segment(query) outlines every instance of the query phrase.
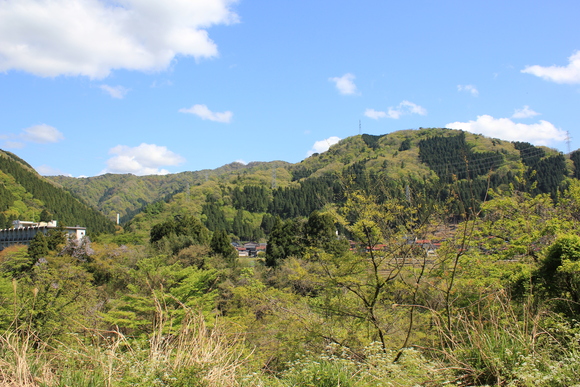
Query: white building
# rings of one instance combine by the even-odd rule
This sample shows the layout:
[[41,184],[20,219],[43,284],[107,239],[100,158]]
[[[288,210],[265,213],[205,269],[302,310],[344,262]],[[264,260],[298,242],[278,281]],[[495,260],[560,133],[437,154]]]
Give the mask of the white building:
[[[13,228],[5,229],[0,230],[0,250],[6,247],[17,244],[24,244],[28,245],[30,242],[38,232],[42,232],[46,235],[50,229],[57,229],[57,221],[53,220],[49,222],[35,222],[16,220],[13,223]],[[86,234],[86,228],[77,226],[78,227],[64,227],[62,231],[66,232],[69,239],[81,240]]]

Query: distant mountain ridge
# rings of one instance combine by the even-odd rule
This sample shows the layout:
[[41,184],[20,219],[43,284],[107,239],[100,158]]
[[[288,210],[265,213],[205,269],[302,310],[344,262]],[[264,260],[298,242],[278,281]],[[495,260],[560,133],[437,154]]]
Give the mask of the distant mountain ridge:
[[[456,184],[459,190],[468,183],[472,192],[482,201],[488,188],[505,187],[518,181],[527,181],[529,191],[555,194],[567,176],[576,176],[575,152],[567,158],[556,150],[524,143],[505,141],[457,130],[438,128],[421,128],[416,130],[402,130],[383,135],[361,135],[345,138],[323,153],[315,154],[296,164],[279,161],[228,164],[216,169],[166,175],[142,176],[110,174],[86,178],[73,178],[60,176],[48,177],[113,220],[120,213],[123,223],[132,220],[137,214],[143,213],[135,222],[163,217],[164,212],[176,214],[180,211],[188,211],[200,216],[208,223],[219,206],[218,218],[224,217],[231,226],[236,216],[244,218],[246,223],[258,227],[264,214],[286,217],[307,216],[308,212],[339,199],[345,184],[351,189],[369,189],[380,181],[394,196],[407,189],[428,191],[433,184]],[[264,195],[266,202],[260,204],[261,212],[254,212],[240,203],[239,195]],[[265,191],[247,190],[243,187],[263,187]],[[161,202],[168,205],[154,205]]]
[[238,173],[249,174],[261,171],[266,171],[271,174],[271,169],[288,168],[292,164],[282,161],[273,161],[271,162],[252,162],[245,164],[234,162],[212,170],[205,170],[164,175],[137,176],[130,174],[108,174],[85,178],[75,178],[63,176],[50,176],[49,179],[63,186],[74,195],[88,203],[106,215],[110,219],[114,219],[118,213],[122,222],[128,221],[146,206],[157,201],[166,199],[171,196],[186,190],[188,186],[192,187],[201,185],[210,179],[223,179]]

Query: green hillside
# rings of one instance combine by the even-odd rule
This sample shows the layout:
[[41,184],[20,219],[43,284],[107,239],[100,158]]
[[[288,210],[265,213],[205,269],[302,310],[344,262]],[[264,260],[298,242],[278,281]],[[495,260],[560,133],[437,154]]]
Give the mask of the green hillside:
[[426,128],[417,130],[403,130],[380,136],[365,134],[344,139],[322,154],[315,154],[296,164],[280,162],[240,164],[232,163],[217,169],[160,176],[105,175],[88,178],[51,177],[57,182],[113,220],[118,212],[125,227],[146,238],[152,225],[181,214],[188,214],[197,217],[212,231],[218,228],[226,229],[233,238],[244,240],[264,240],[270,232],[276,215],[283,219],[308,217],[312,212],[330,206],[342,206],[345,201],[345,193],[360,190],[373,195],[380,201],[388,197],[414,197],[425,196],[442,203],[456,196],[462,198],[450,210],[449,217],[460,216],[467,204],[477,209],[486,198],[490,189],[506,189],[512,186],[532,194],[547,193],[555,197],[565,185],[565,178],[575,173],[574,163],[555,150],[524,143],[514,143],[450,129]]
[[37,174],[26,162],[9,152],[0,151],[0,228],[7,228],[12,226],[12,220],[18,219],[34,221],[56,220],[65,225],[85,225],[90,233],[112,232],[115,225],[99,212],[73,196],[55,183]]
[[[83,179],[58,178],[76,195],[111,211],[124,207],[126,222],[113,233],[79,243],[45,238],[41,232],[29,246],[13,245],[0,252],[0,385],[37,386],[216,386],[488,386],[574,386],[580,380],[578,323],[580,316],[580,212],[579,150],[566,157],[558,151],[521,142],[508,142],[444,128],[400,131],[382,136],[361,135],[345,139],[323,154],[314,155],[295,165],[281,162],[228,165],[213,171],[188,172],[165,176],[107,175]],[[49,211],[59,213],[80,202],[9,154],[2,154],[1,213],[41,217]]]
[[283,171],[290,163],[279,161],[265,163],[255,162],[245,165],[237,162],[226,165],[214,170],[206,170],[165,175],[137,176],[129,174],[108,174],[85,178],[75,178],[63,176],[53,176],[49,178],[67,189],[74,195],[82,199],[103,213],[110,219],[115,219],[118,213],[123,223],[129,220],[137,213],[144,209],[147,204],[166,199],[181,192],[187,191],[188,187],[192,190],[209,182],[227,181],[230,176],[251,176],[257,182],[271,184],[272,170],[282,168],[282,173],[278,180],[282,182],[285,175]]

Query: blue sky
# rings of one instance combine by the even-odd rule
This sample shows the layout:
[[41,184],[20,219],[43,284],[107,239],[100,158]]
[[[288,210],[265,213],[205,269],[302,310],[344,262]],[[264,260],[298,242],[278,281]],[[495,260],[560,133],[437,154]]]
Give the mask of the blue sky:
[[19,155],[44,175],[92,176],[104,173],[158,174],[211,169],[232,162],[284,160],[295,164],[313,152],[321,152],[340,139],[359,134],[359,120],[364,134],[386,134],[397,130],[424,127],[452,127],[503,139],[527,141],[565,151],[580,148],[580,22],[580,1],[477,1],[293,0],[1,0],[0,5],[0,148]]

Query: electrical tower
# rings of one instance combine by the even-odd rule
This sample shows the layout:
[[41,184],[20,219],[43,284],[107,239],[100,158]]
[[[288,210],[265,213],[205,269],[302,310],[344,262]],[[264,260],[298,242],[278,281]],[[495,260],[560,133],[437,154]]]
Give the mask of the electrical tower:
[[571,132],[567,131],[566,140],[565,139],[567,146],[567,151],[569,155],[571,152],[571,138],[570,133]]

